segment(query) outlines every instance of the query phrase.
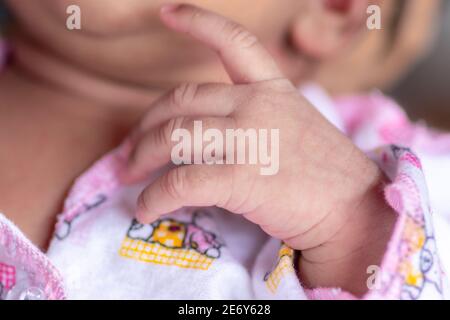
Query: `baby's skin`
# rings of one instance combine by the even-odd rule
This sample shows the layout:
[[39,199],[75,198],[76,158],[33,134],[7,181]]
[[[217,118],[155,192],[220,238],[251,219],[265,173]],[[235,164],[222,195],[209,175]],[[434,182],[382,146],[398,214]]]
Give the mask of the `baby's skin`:
[[137,219],[144,223],[152,223],[162,215],[185,206],[217,206],[244,217],[258,225],[267,233],[301,252],[299,268],[303,282],[310,287],[337,286],[358,294],[365,293],[366,266],[379,263],[391,232],[395,216],[384,200],[382,192],[383,178],[380,169],[308,103],[289,80],[285,78],[269,54],[252,34],[239,25],[216,14],[188,5],[167,5],[161,9],[161,18],[166,25],[175,31],[188,34],[212,49],[219,55],[232,81],[233,85],[208,83],[199,85],[192,83],[181,85],[155,102],[131,136],[136,145],[129,163],[128,172],[123,178],[129,182],[136,182],[169,163],[174,143],[171,139],[172,131],[182,128],[189,130],[193,136],[194,121],[202,121],[204,128],[227,129],[280,129],[280,170],[275,176],[262,176],[257,165],[205,165],[179,166],[168,172],[146,188],[138,199]]
[[[44,251],[66,194],[74,179],[102,155],[128,137],[134,146],[123,180],[131,184],[142,180],[171,162],[172,131],[181,128],[192,131],[194,121],[202,121],[204,129],[280,129],[279,172],[272,176],[262,176],[258,165],[200,165],[175,167],[144,189],[138,200],[136,218],[142,223],[148,224],[183,206],[217,206],[244,217],[261,227],[267,234],[281,240],[300,252],[298,267],[299,279],[305,287],[340,287],[359,296],[366,292],[367,266],[380,264],[393,228],[395,216],[384,200],[382,189],[386,181],[379,168],[345,136],[325,119],[300,93],[296,85],[306,79],[319,60],[332,56],[351,41],[370,1],[313,0],[303,1],[260,1],[261,13],[245,22],[254,32],[261,18],[270,17],[273,8],[280,8],[272,22],[257,32],[258,38],[242,26],[223,16],[191,5],[165,5],[160,12],[160,21],[152,21],[153,6],[147,15],[132,17],[137,5],[151,4],[143,1],[116,2],[117,17],[105,14],[106,19],[96,19],[106,2],[47,0],[33,9],[27,7],[36,3],[25,0],[8,0],[8,5],[18,18],[20,28],[15,29],[10,39],[14,46],[14,60],[0,76],[0,143],[8,152],[0,155],[0,168],[4,168],[0,181],[1,209]],[[63,23],[65,11],[60,9],[70,2],[91,6],[83,12],[87,22],[80,32],[68,33]],[[237,1],[222,1],[222,13],[244,23]],[[285,32],[292,23],[296,26],[287,49]],[[212,49],[221,60],[221,66],[207,49]],[[40,20],[45,27],[34,27],[32,21]],[[188,1],[203,4],[213,6],[211,1]],[[294,47],[301,52],[302,59],[292,52]],[[55,11],[63,14],[53,20]],[[192,37],[204,47],[193,44]]]

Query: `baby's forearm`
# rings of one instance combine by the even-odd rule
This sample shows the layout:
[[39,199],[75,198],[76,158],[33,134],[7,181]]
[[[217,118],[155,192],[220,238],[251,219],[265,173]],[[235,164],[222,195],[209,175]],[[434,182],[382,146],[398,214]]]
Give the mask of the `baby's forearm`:
[[396,214],[389,206],[385,200],[382,191],[384,180],[383,176],[379,172],[379,183],[368,192],[366,197],[359,206],[355,206],[355,213],[332,239],[325,244],[315,248],[301,252],[298,264],[299,276],[303,285],[309,288],[340,288],[361,297],[369,290],[367,282],[369,276],[368,271],[369,266],[379,266],[382,260],[392,233],[396,219]]

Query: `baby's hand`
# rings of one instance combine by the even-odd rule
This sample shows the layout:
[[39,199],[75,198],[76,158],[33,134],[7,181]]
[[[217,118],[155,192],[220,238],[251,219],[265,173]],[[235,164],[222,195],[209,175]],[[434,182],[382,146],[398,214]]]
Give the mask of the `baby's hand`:
[[[343,286],[355,292],[360,291],[368,265],[378,263],[389,235],[386,225],[392,221],[380,190],[382,175],[377,167],[347,138],[317,112],[299,93],[292,83],[283,76],[273,59],[253,35],[240,26],[220,16],[189,5],[165,6],[161,11],[162,20],[170,29],[188,34],[216,51],[220,57],[234,84],[188,84],[180,86],[154,103],[139,127],[133,135],[136,145],[131,157],[126,179],[130,182],[140,180],[171,161],[172,148],[178,143],[171,141],[175,129],[185,128],[194,136],[194,121],[202,121],[203,131],[216,128],[225,135],[225,129],[263,129],[268,130],[279,129],[279,171],[274,175],[261,175],[262,165],[205,164],[177,166],[148,186],[139,197],[137,217],[142,223],[149,223],[168,213],[185,206],[217,206],[241,215],[260,226],[266,233],[303,252],[300,269],[304,282],[312,286]],[[361,274],[347,277],[356,267]],[[270,151],[272,145],[264,145]]]

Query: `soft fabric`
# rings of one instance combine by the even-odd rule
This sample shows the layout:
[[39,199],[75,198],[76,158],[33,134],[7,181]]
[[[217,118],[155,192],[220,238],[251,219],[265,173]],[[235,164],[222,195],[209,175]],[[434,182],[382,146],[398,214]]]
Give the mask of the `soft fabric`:
[[[267,236],[256,226],[238,216],[213,208],[207,209],[187,208],[166,216],[152,224],[142,225],[133,219],[137,197],[146,184],[124,187],[117,178],[125,163],[131,146],[125,142],[121,147],[102,158],[76,181],[66,201],[64,210],[59,217],[54,236],[47,253],[42,253],[4,216],[0,214],[0,297],[4,299],[269,299],[357,299],[338,288],[320,288],[305,291],[296,275],[294,250]],[[392,182],[385,188],[386,201],[397,213],[397,223],[380,268],[368,268],[368,284],[371,288],[363,299],[441,299],[449,297],[447,281],[444,270],[450,266],[448,250],[450,221],[450,203],[445,194],[450,174],[450,139],[410,123],[404,113],[394,102],[377,93],[367,96],[345,98],[333,100],[318,87],[311,85],[303,88],[302,92],[330,121],[353,139],[384,171]],[[425,175],[431,187],[428,191]]]

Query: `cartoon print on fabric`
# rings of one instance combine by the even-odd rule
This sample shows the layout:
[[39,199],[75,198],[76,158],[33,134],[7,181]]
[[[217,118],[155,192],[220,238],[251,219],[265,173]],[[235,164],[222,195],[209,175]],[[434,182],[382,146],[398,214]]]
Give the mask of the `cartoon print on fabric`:
[[103,194],[100,194],[95,197],[93,201],[84,203],[75,213],[69,215],[65,215],[62,221],[59,222],[55,232],[55,236],[58,240],[62,240],[66,239],[69,235],[73,227],[73,222],[79,218],[82,215],[98,207],[107,201],[107,197]]
[[423,191],[420,184],[424,183],[420,179],[422,168],[420,160],[410,149],[392,145],[389,152],[383,152],[382,156],[383,162],[387,163],[391,160],[401,164],[394,182],[401,185],[401,192],[391,190],[391,198],[394,191],[396,201],[397,211],[404,213],[400,218],[403,225],[399,243],[397,247],[398,263],[395,271],[387,279],[386,288],[397,288],[399,298],[405,300],[415,300],[420,299],[424,290],[429,289],[441,294],[443,289],[442,278],[443,271],[438,257],[433,228],[430,220],[431,216],[430,206]]
[[266,273],[264,277],[264,281],[267,287],[272,293],[276,293],[279,285],[283,277],[287,274],[295,272],[294,263],[295,253],[293,249],[288,247],[284,244],[282,244],[280,249],[278,253],[278,258],[274,268],[270,271]]
[[15,286],[16,282],[16,270],[14,266],[10,265],[0,262],[0,300],[1,300],[6,296],[7,292],[13,288]]
[[202,228],[197,221],[201,213],[198,211],[193,214],[191,222],[184,222],[169,218],[163,218],[151,224],[141,224],[137,221],[133,220],[126,237],[119,252],[121,256],[145,262],[167,265],[173,265],[181,267],[207,270],[210,266],[212,262],[220,257],[223,243],[217,239],[215,234]]
[[397,161],[406,161],[417,168],[417,169],[422,170],[422,165],[420,160],[414,153],[411,149],[394,145],[391,148],[393,155]]
[[438,263],[434,261],[435,257],[436,247],[434,238],[428,238],[423,246],[416,252],[412,253],[412,262],[401,265],[401,270],[405,277],[405,284],[402,289],[401,295],[401,299],[406,300],[416,300],[420,298],[422,293],[426,287],[430,285],[434,287],[438,292],[442,293],[441,274],[441,270]]

